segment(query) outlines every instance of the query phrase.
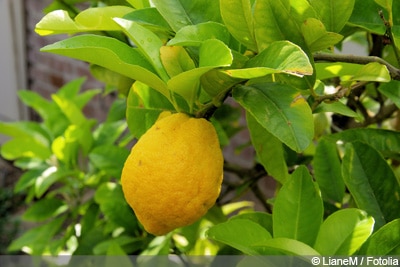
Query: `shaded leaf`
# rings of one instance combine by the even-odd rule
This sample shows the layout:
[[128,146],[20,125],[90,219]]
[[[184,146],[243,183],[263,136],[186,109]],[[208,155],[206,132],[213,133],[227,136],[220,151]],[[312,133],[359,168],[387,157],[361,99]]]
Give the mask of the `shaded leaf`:
[[125,148],[119,147],[112,145],[102,145],[96,147],[90,152],[89,156],[90,162],[100,170],[105,172],[107,175],[118,179],[121,175],[123,165],[126,159],[130,152]]
[[276,238],[265,240],[256,244],[251,246],[251,248],[257,251],[261,255],[291,255],[302,256],[319,255],[319,253],[308,245],[299,241],[292,239],[280,237],[281,238]]
[[59,199],[55,198],[44,198],[35,203],[26,210],[22,217],[23,217],[24,220],[38,222],[45,220],[52,217],[55,217],[61,213],[65,212],[68,208],[68,207],[64,202]]
[[342,40],[343,36],[339,34],[332,32],[328,32],[322,22],[318,20],[313,18],[309,18],[302,24],[301,29],[302,33],[309,48],[311,52],[323,50],[333,46]]
[[398,81],[393,80],[388,83],[385,83],[381,85],[378,89],[379,91],[396,104],[397,107],[400,108],[400,82]]

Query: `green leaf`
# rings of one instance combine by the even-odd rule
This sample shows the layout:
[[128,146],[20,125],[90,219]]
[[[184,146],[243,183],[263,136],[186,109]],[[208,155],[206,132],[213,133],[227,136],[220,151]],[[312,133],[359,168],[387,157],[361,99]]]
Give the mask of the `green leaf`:
[[125,0],[129,3],[134,7],[137,9],[140,9],[145,8],[150,6],[149,1],[150,0]]
[[62,179],[71,176],[76,175],[75,171],[61,169],[54,166],[51,166],[48,168],[36,178],[35,183],[35,194],[37,198],[39,198],[48,190],[50,186]]
[[325,139],[321,138],[318,143],[315,154],[313,163],[315,178],[318,184],[324,199],[333,201],[337,203],[342,203],[345,191],[345,186],[341,172],[341,164],[338,151],[335,143],[329,142]]
[[163,43],[158,36],[149,30],[135,22],[124,19],[118,18],[113,19],[123,30],[128,36],[139,48],[141,52],[147,59],[152,65],[156,71],[163,81],[167,81],[169,78],[162,64],[160,57],[160,49],[163,45]]
[[323,205],[318,186],[313,181],[306,167],[301,165],[290,177],[280,190],[274,204],[273,215],[273,234],[275,238],[282,237],[298,240],[310,246],[314,244],[318,231],[322,222],[323,214]]
[[256,151],[258,159],[264,167],[270,176],[274,177],[278,181],[282,184],[284,184],[289,176],[285,158],[283,146],[281,141],[270,133],[256,121],[254,117],[246,111],[246,119],[250,134],[251,139],[253,146]]
[[43,145],[43,144],[32,137],[28,138],[16,138],[8,141],[1,146],[1,156],[8,160],[13,160],[24,157],[34,158],[38,158],[42,160],[46,160],[51,156],[51,152],[48,146]]
[[41,144],[44,146],[49,146],[51,138],[45,128],[40,124],[36,122],[25,121],[7,122],[0,122],[0,133],[13,138],[22,139],[33,139],[36,143]]
[[357,119],[360,120],[362,119],[361,115],[351,109],[346,105],[339,101],[336,102],[328,103],[323,102],[318,105],[313,111],[313,113],[330,112],[331,112],[343,115],[348,117],[352,117]]
[[343,256],[348,255],[353,255],[362,245],[366,241],[373,231],[374,223],[373,217],[367,215],[364,211],[356,209],[344,209],[336,212],[329,216],[323,223],[320,228],[314,247],[321,255],[339,255]]
[[307,44],[311,52],[323,50],[332,47],[343,39],[342,35],[332,32],[326,31],[325,27],[321,21],[313,18],[308,18],[310,19],[305,20],[301,27],[301,30]]
[[375,149],[368,145],[360,142],[355,142],[351,143],[347,143],[345,147],[345,152],[342,165],[342,174],[345,182],[358,207],[364,210],[375,219],[375,231],[386,223],[394,219],[399,218],[400,210],[400,201],[398,196],[400,195],[400,187],[393,171],[386,161]]
[[397,107],[400,108],[400,82],[394,80],[387,83],[382,84],[378,89],[379,91],[380,92],[396,104]]
[[264,212],[245,212],[234,216],[230,218],[230,220],[241,219],[245,219],[250,220],[258,224],[266,229],[269,233],[273,233],[273,224],[272,215],[268,213]]
[[[348,23],[353,26],[357,26],[377,34],[383,35],[385,32],[385,27],[383,22],[378,13],[382,8],[374,1],[355,0],[353,11],[349,20]],[[387,14],[384,15],[387,17]]]
[[118,225],[122,227],[129,233],[134,233],[138,226],[136,218],[132,210],[125,201],[121,185],[116,183],[108,182],[100,185],[96,191],[94,198],[96,202],[100,205],[100,209],[109,220]]
[[331,142],[351,142],[360,141],[365,143],[372,147],[380,152],[385,155],[389,155],[393,153],[398,153],[400,150],[400,134],[399,132],[381,129],[364,128],[362,129],[350,129],[342,132],[324,137]]
[[316,70],[317,78],[321,80],[337,77],[342,77],[343,80],[350,81],[365,81],[388,82],[391,80],[390,75],[386,67],[376,62],[375,62],[364,65],[349,63],[316,63],[315,66]]
[[251,248],[257,251],[259,255],[291,255],[302,256],[319,255],[319,253],[308,245],[296,240],[287,238],[279,237],[281,238],[275,238],[262,241],[256,244],[251,246]]
[[48,167],[42,167],[38,168],[32,169],[23,173],[18,180],[14,187],[14,192],[17,193],[18,193],[33,185],[34,185],[36,178],[40,176],[47,168]]
[[152,2],[157,9],[163,17],[169,24],[174,31],[177,32],[182,28],[189,25],[195,25],[204,22],[212,21],[217,22],[221,22],[220,12],[219,5],[219,1],[209,0],[188,1],[176,0],[153,0]]
[[31,255],[42,255],[46,247],[55,234],[56,234],[61,227],[65,220],[66,216],[61,217],[57,218],[50,222],[40,226],[31,229],[27,231],[21,236],[12,242],[8,248],[9,251],[17,251],[23,248],[28,249]]
[[[257,0],[253,8],[254,12],[254,29],[256,42],[258,47],[258,52],[263,50],[275,41],[288,40],[304,48],[305,44],[300,28],[300,24],[307,18],[299,17],[292,12],[296,13],[296,9],[292,8],[290,0]],[[307,4],[307,2],[301,1],[301,4]],[[304,10],[309,9],[303,7]]]
[[215,39],[219,40],[228,45],[230,40],[230,36],[228,31],[224,25],[219,23],[213,22],[206,22],[195,25],[186,26],[182,28],[176,33],[175,37],[170,40],[167,44],[169,46],[177,46],[175,45],[184,46],[199,46],[205,41],[209,39]]
[[293,150],[300,152],[309,146],[314,134],[313,120],[310,107],[296,89],[286,85],[275,83],[264,83],[262,84],[254,84],[251,86],[236,86],[233,91],[233,96],[257,121],[263,127]]
[[35,32],[42,36],[56,34],[66,33],[70,34],[82,32],[97,31],[117,31],[121,29],[114,23],[113,18],[116,17],[121,17],[133,11],[134,9],[124,6],[107,6],[105,7],[93,7],[82,11],[75,17],[75,21],[71,19],[67,11],[61,10],[55,10],[45,15],[36,25]]
[[377,231],[369,238],[360,251],[359,255],[381,255],[379,256],[388,255],[399,255],[400,251],[400,219],[396,219],[386,224]]
[[222,42],[215,39],[211,39],[203,42],[200,48],[199,56],[200,58],[199,67],[179,74],[171,78],[167,83],[168,88],[172,91],[180,95],[189,103],[190,109],[198,98],[200,87],[200,77],[205,73],[212,69],[219,67],[228,66],[232,63],[233,57],[229,48]]
[[133,48],[113,38],[95,35],[79,35],[44,47],[40,50],[70,57],[81,60],[104,67],[138,81],[145,83],[162,94],[169,99],[169,92],[165,84],[155,73],[155,71],[151,65],[146,59],[138,50],[137,48]]
[[218,224],[208,229],[207,234],[208,237],[237,249],[247,254],[252,255],[257,255],[259,254],[256,250],[251,248],[251,246],[260,242],[267,239],[271,239],[271,234],[264,228],[258,224],[250,220],[246,219],[235,219],[222,223]]
[[237,78],[244,78],[248,79],[260,77],[270,74],[277,73],[283,73],[297,76],[310,75],[313,73],[313,68],[307,56],[299,46],[287,41],[272,42],[268,47],[246,63],[245,68],[241,69],[233,69],[225,71],[231,76]]
[[44,198],[35,203],[27,209],[23,215],[23,219],[28,221],[39,222],[58,215],[64,212],[68,209],[68,207],[64,202],[59,199],[55,198]]
[[94,142],[93,146],[96,147],[102,145],[111,145],[115,143],[121,136],[127,128],[127,124],[126,121],[120,120],[121,121],[106,122],[99,125],[93,133]]
[[251,5],[250,0],[221,0],[220,3],[221,11],[221,15],[224,22],[229,31],[232,35],[235,38],[249,49],[257,52],[257,46],[254,34],[254,24],[252,16],[252,9]]
[[[345,25],[349,19],[352,14],[355,0],[345,0],[341,1],[331,0],[309,0],[311,5],[318,14],[318,18],[321,20],[328,31],[339,33]],[[364,0],[364,4],[366,3]]]
[[162,63],[169,76],[173,77],[179,74],[193,69],[196,67],[195,64],[185,49],[181,46],[162,46],[160,50],[160,55]]
[[109,176],[119,179],[121,175],[122,168],[124,163],[126,159],[130,152],[125,148],[119,147],[112,145],[105,145],[107,144],[95,147],[89,154],[89,158],[92,164],[100,170],[105,172]]

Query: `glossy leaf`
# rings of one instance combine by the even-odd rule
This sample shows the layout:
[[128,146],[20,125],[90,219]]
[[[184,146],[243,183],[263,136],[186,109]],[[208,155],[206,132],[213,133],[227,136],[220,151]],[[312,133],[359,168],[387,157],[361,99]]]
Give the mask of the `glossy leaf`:
[[346,0],[342,1],[328,0],[309,0],[311,5],[317,13],[320,20],[321,20],[328,31],[339,33],[343,28],[350,17],[352,13],[355,1],[356,0]]
[[54,166],[50,166],[37,177],[35,181],[35,196],[38,198],[42,197],[45,192],[54,184],[62,179],[72,176],[76,175],[76,172],[71,170],[66,170],[58,168]]
[[375,149],[368,145],[360,142],[346,143],[342,166],[342,173],[344,180],[356,203],[359,208],[364,210],[375,219],[375,231],[386,223],[394,219],[399,218],[400,214],[400,201],[398,196],[400,195],[400,187],[393,171],[386,161]]
[[388,82],[391,80],[389,72],[385,66],[375,62],[364,65],[349,63],[315,63],[317,78],[321,80],[337,77],[342,77],[346,80],[351,81],[365,81]]
[[332,47],[343,39],[342,35],[332,32],[328,32],[322,22],[318,20],[313,18],[309,18],[303,22],[301,27],[301,31],[309,48],[311,52],[323,50]]
[[338,151],[335,143],[329,142],[325,139],[321,138],[318,143],[315,154],[313,163],[315,178],[320,188],[323,198],[327,200],[333,201],[338,203],[342,203],[345,191],[345,186],[342,175],[341,170],[341,164]]
[[[375,1],[371,1],[355,0],[354,8],[349,21],[350,25],[358,26],[378,34],[385,34],[385,27],[378,13],[378,11],[382,9]],[[385,16],[387,17],[387,12]]]
[[125,0],[129,3],[134,7],[137,9],[140,9],[145,8],[150,6],[149,1],[150,0]]
[[58,10],[51,12],[44,16],[36,26],[35,31],[40,35],[47,35],[65,33],[71,34],[80,32],[99,31],[118,31],[120,30],[113,20],[114,17],[121,17],[133,11],[133,9],[125,6],[107,6],[105,7],[89,8],[80,12],[73,21],[69,16],[67,11],[62,10]]
[[248,79],[260,77],[270,74],[277,73],[283,73],[297,76],[310,75],[313,73],[313,68],[306,54],[296,45],[287,41],[279,41],[271,44],[266,49],[256,56],[248,61],[243,69],[234,69],[225,71],[231,76],[237,78],[244,78]]
[[373,217],[367,215],[364,211],[356,209],[344,209],[335,212],[326,219],[321,226],[314,247],[321,255],[339,255],[343,256],[348,255],[352,255],[359,249],[372,233],[374,225],[374,221]]
[[114,20],[122,29],[128,36],[138,47],[142,53],[152,65],[156,71],[163,81],[167,81],[169,78],[161,62],[160,55],[160,49],[163,45],[163,42],[159,38],[159,37],[149,30],[135,22],[124,19],[118,18],[114,18]]
[[205,73],[212,69],[219,67],[228,66],[232,63],[233,58],[229,48],[225,44],[218,40],[214,39],[211,39],[204,42],[200,48],[199,56],[200,58],[199,67],[179,74],[171,78],[167,83],[168,87],[171,91],[176,93],[180,95],[189,103],[189,107],[192,107],[198,96],[200,87],[200,77]]
[[152,66],[141,53],[137,49],[130,47],[119,41],[108,37],[93,35],[80,35],[43,47],[40,51],[49,52],[70,57],[88,62],[94,64],[105,67],[111,70],[136,80],[142,81],[158,91],[168,98],[169,98],[169,92],[165,83],[156,75]]
[[[255,2],[254,11],[254,25],[255,37],[258,48],[258,51],[262,51],[272,43],[275,41],[288,40],[304,48],[305,43],[300,30],[300,25],[303,21],[303,19],[299,20],[291,11],[295,11],[295,9],[291,8],[291,4],[289,0],[260,0]],[[300,2],[304,5],[304,0]]]
[[225,25],[234,38],[235,38],[241,43],[245,45],[249,50],[257,51],[257,46],[254,34],[254,24],[252,14],[252,8],[250,0],[221,0],[220,3],[221,11],[221,15]]
[[275,200],[273,212],[273,235],[275,238],[282,237],[298,240],[310,246],[314,244],[318,231],[322,222],[323,214],[323,206],[322,199],[320,195],[319,189],[316,183],[312,181],[312,178],[305,166],[299,166],[296,170],[290,177],[280,190]]
[[237,249],[247,254],[252,255],[256,255],[260,254],[254,249],[250,247],[265,240],[271,239],[271,234],[264,228],[258,224],[250,220],[246,219],[235,219],[222,223],[218,224],[210,228],[207,232],[208,237]]
[[355,118],[359,120],[363,120],[362,119],[361,115],[351,109],[346,105],[339,101],[335,102],[329,103],[322,102],[314,109],[313,113],[327,112],[331,112],[349,117],[351,117]]
[[175,32],[178,32],[182,27],[190,25],[195,25],[204,22],[212,21],[217,22],[221,21],[219,6],[219,1],[209,0],[190,1],[174,0],[152,0],[153,4]]
[[261,255],[289,255],[302,256],[319,255],[318,252],[308,245],[302,242],[293,239],[280,237],[281,238],[275,238],[262,241],[261,242],[251,246],[251,248],[257,251]]
[[352,142],[359,141],[367,144],[385,155],[393,153],[398,153],[400,150],[400,134],[399,132],[380,129],[365,128],[363,129],[350,129],[342,132],[324,137],[331,142]]
[[253,116],[246,111],[246,119],[250,134],[251,139],[253,146],[256,151],[258,159],[264,167],[270,176],[274,177],[278,181],[282,184],[284,184],[288,177],[288,169],[286,163],[283,145],[281,141],[270,133],[263,127],[259,124]]
[[273,225],[272,216],[271,214],[264,212],[260,212],[254,211],[256,212],[244,212],[234,216],[230,218],[230,220],[241,219],[245,219],[250,220],[258,224],[263,227],[270,233],[272,233],[273,229]]
[[2,144],[1,149],[1,156],[8,160],[13,160],[24,157],[33,158],[38,158],[44,160],[48,159],[51,155],[51,151],[47,146],[31,137],[32,138],[18,138],[12,139]]
[[266,83],[262,84],[255,84],[251,86],[238,86],[233,89],[233,97],[256,119],[258,123],[293,150],[297,151],[301,151],[308,147],[313,137],[314,132],[313,121],[311,110],[304,98],[300,95],[296,89],[286,85],[274,83]]
[[361,255],[381,255],[379,256],[388,255],[399,255],[400,251],[400,219],[396,219],[386,224],[373,234],[367,241],[362,248],[360,252]]
[[185,49],[181,46],[162,46],[160,50],[160,55],[162,63],[169,76],[173,77],[183,72],[191,70],[195,68],[195,64]]
[[392,82],[382,84],[378,89],[379,91],[396,104],[397,107],[400,108],[400,82],[398,81],[393,80]]
[[199,24],[186,26],[182,28],[176,33],[175,37],[170,40],[167,45],[172,46],[176,45],[183,46],[199,46],[205,41],[209,39],[217,39],[228,45],[230,40],[230,36],[228,31],[224,25],[219,23],[213,22],[206,22]]

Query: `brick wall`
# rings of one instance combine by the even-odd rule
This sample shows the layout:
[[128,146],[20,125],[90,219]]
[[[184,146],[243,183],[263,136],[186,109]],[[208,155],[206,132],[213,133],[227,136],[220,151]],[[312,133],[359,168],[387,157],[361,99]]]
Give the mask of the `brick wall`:
[[[95,80],[90,73],[88,64],[84,62],[61,56],[40,52],[39,49],[44,46],[66,38],[66,35],[40,36],[34,32],[35,25],[44,16],[43,9],[53,1],[51,0],[25,0],[26,20],[26,26],[27,30],[26,35],[27,55],[28,89],[32,90],[47,98],[59,88],[63,85],[72,80],[81,77],[86,77],[86,81],[82,89],[97,88],[102,88],[103,84]],[[112,102],[113,96],[96,96],[87,106],[84,111],[87,116],[101,120],[105,118],[109,107]],[[36,115],[32,114],[32,119],[37,119]]]

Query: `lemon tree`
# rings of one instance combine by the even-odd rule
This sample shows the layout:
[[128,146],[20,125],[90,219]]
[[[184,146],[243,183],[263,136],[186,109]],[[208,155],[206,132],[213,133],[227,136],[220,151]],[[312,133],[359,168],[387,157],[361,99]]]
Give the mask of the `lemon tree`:
[[[322,0],[201,0],[197,1],[181,0],[115,0],[111,1],[91,1],[91,6],[83,7],[74,1],[54,2],[35,29],[39,35],[68,33],[69,37],[41,48],[43,52],[66,56],[88,62],[93,75],[106,84],[108,90],[118,92],[130,135],[137,143],[116,164],[103,153],[85,141],[93,126],[71,110],[72,104],[57,96],[53,99],[74,125],[63,138],[52,139],[46,135],[49,127],[57,132],[52,120],[45,120],[45,126],[19,125],[16,138],[28,138],[24,144],[31,144],[32,152],[20,148],[21,140],[11,141],[2,147],[2,155],[11,159],[35,160],[48,163],[55,156],[60,161],[67,158],[73,161],[66,166],[77,166],[74,152],[79,145],[104,176],[94,181],[94,202],[82,206],[77,214],[85,214],[79,236],[71,226],[66,239],[55,244],[76,244],[69,250],[76,254],[189,254],[310,255],[399,254],[400,188],[399,150],[400,64],[399,48],[400,36],[399,4],[395,1],[351,0],[336,1]],[[49,240],[39,241],[47,231],[55,235],[62,232],[61,223],[69,211],[58,201],[46,200],[31,217],[51,202],[55,218],[15,241],[10,248],[16,251],[35,236],[35,243],[47,244]],[[366,55],[347,55],[340,51],[352,42]],[[42,245],[31,253],[57,253],[56,246]],[[73,136],[77,141],[70,151],[53,149],[66,147],[66,138]],[[249,191],[258,202],[256,209],[253,202],[238,200]],[[245,165],[238,164],[235,156],[249,152]],[[43,178],[42,169],[29,173],[31,180],[42,181],[35,174]],[[97,220],[105,224],[104,230],[92,230]],[[36,195],[40,197],[50,190],[46,183]],[[272,188],[266,188],[260,180],[266,180]],[[248,136],[238,144],[235,137]],[[61,175],[56,171],[49,184]],[[45,116],[49,112],[34,104]],[[105,129],[96,135],[101,137],[109,132]],[[29,136],[30,129],[40,134]],[[221,188],[222,170],[225,177]],[[165,117],[165,111],[174,114]]]

